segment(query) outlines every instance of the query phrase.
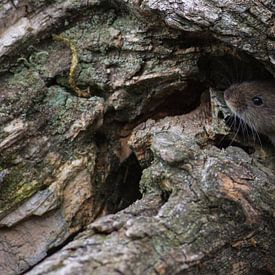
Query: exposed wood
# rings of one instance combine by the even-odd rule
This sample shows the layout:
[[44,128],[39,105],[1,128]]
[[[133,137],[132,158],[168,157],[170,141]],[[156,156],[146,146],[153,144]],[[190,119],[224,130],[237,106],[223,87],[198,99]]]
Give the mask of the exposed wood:
[[[216,1],[204,0],[182,1],[139,1],[133,0],[99,1],[27,1],[3,1],[0,6],[0,273],[5,274],[18,274],[34,267],[28,274],[249,274],[274,274],[274,197],[273,150],[272,146],[264,141],[263,147],[237,138],[233,148],[226,143],[233,135],[226,136],[230,131],[219,115],[221,110],[225,117],[229,114],[220,101],[222,94],[218,89],[229,83],[227,71],[234,74],[234,61],[245,64],[246,74],[251,69],[250,78],[275,76],[275,25],[273,1]],[[75,68],[70,63],[72,58],[70,48],[52,39],[53,34],[61,35],[74,43]],[[73,87],[90,90],[90,98],[78,97]],[[211,94],[212,110],[208,93],[209,84],[213,88]],[[68,76],[76,68],[72,79]]]

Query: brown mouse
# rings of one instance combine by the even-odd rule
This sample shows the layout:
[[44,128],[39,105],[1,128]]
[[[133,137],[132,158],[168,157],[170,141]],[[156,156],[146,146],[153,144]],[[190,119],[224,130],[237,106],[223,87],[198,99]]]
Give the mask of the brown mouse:
[[237,84],[231,85],[224,93],[224,98],[227,105],[233,113],[248,125],[254,130],[267,136],[275,146],[275,79],[270,80],[244,82]]

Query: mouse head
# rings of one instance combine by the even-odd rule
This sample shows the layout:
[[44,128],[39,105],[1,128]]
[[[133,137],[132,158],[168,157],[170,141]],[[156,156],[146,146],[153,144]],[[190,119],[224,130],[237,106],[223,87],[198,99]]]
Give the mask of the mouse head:
[[226,103],[232,112],[257,131],[268,135],[275,132],[275,80],[269,81],[262,81],[244,82],[239,84],[235,84],[229,87],[224,93],[224,98]]

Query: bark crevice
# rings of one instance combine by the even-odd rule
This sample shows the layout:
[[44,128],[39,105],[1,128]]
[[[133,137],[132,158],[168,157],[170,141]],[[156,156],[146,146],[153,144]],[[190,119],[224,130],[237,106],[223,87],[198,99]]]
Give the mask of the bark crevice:
[[[251,139],[245,140],[230,129],[229,112],[224,106],[223,92],[232,82],[248,80],[272,78],[274,74],[274,9],[272,1],[155,1],[151,0],[81,1],[38,1],[26,0],[21,3],[4,1],[0,14],[0,256],[0,274],[17,274],[29,270],[28,274],[207,274],[257,274],[274,272],[274,228],[272,222],[274,215],[274,179],[273,148],[264,138],[262,147]],[[75,43],[79,60],[75,76],[76,86],[91,89],[91,98],[77,98],[68,81],[71,58],[70,48],[51,39],[57,32]]]

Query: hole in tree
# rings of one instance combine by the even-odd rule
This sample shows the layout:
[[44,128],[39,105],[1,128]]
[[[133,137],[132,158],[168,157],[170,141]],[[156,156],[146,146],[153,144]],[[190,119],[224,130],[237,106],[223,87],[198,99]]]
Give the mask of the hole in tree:
[[245,81],[258,80],[271,79],[272,75],[265,69],[261,63],[241,52],[237,52],[234,56],[229,54],[222,56],[205,55],[199,59],[198,65],[202,79],[209,86],[219,90],[225,90],[231,85],[235,83],[239,83]]
[[224,119],[224,115],[222,111],[218,111],[218,115],[217,115],[219,119]]
[[142,169],[134,153],[132,153],[119,167],[115,172],[114,170],[108,178],[106,186],[108,186],[108,190],[112,190],[108,197],[106,203],[108,213],[115,213],[127,207],[137,200],[141,198],[141,194],[139,188],[139,184],[141,177],[142,173]]
[[102,146],[103,145],[104,145],[107,141],[108,143],[107,138],[104,132],[99,130],[95,132],[94,137],[95,142],[98,147]]
[[[222,91],[225,90],[234,83],[238,83],[246,81],[271,79],[272,75],[264,68],[262,64],[252,58],[241,52],[238,52],[233,55],[229,54],[222,56],[206,55],[200,58],[198,65],[200,71],[200,75],[206,86],[214,88],[214,90],[218,90]],[[219,135],[214,144],[219,148],[226,148],[229,146],[236,146],[240,147],[250,154],[254,152],[254,148],[256,144],[260,144],[269,141],[266,137],[252,130],[248,125],[241,123],[239,119],[232,116],[228,117],[220,110],[218,113],[218,118],[225,121],[225,122],[232,130],[232,135],[227,137]]]
[[187,87],[183,90],[176,90],[166,97],[165,97],[163,101],[158,104],[152,115],[152,118],[157,119],[162,118],[166,116],[173,116],[185,114],[190,112],[196,108],[200,103],[200,98],[202,93],[205,89],[205,85],[197,81],[189,80]]

